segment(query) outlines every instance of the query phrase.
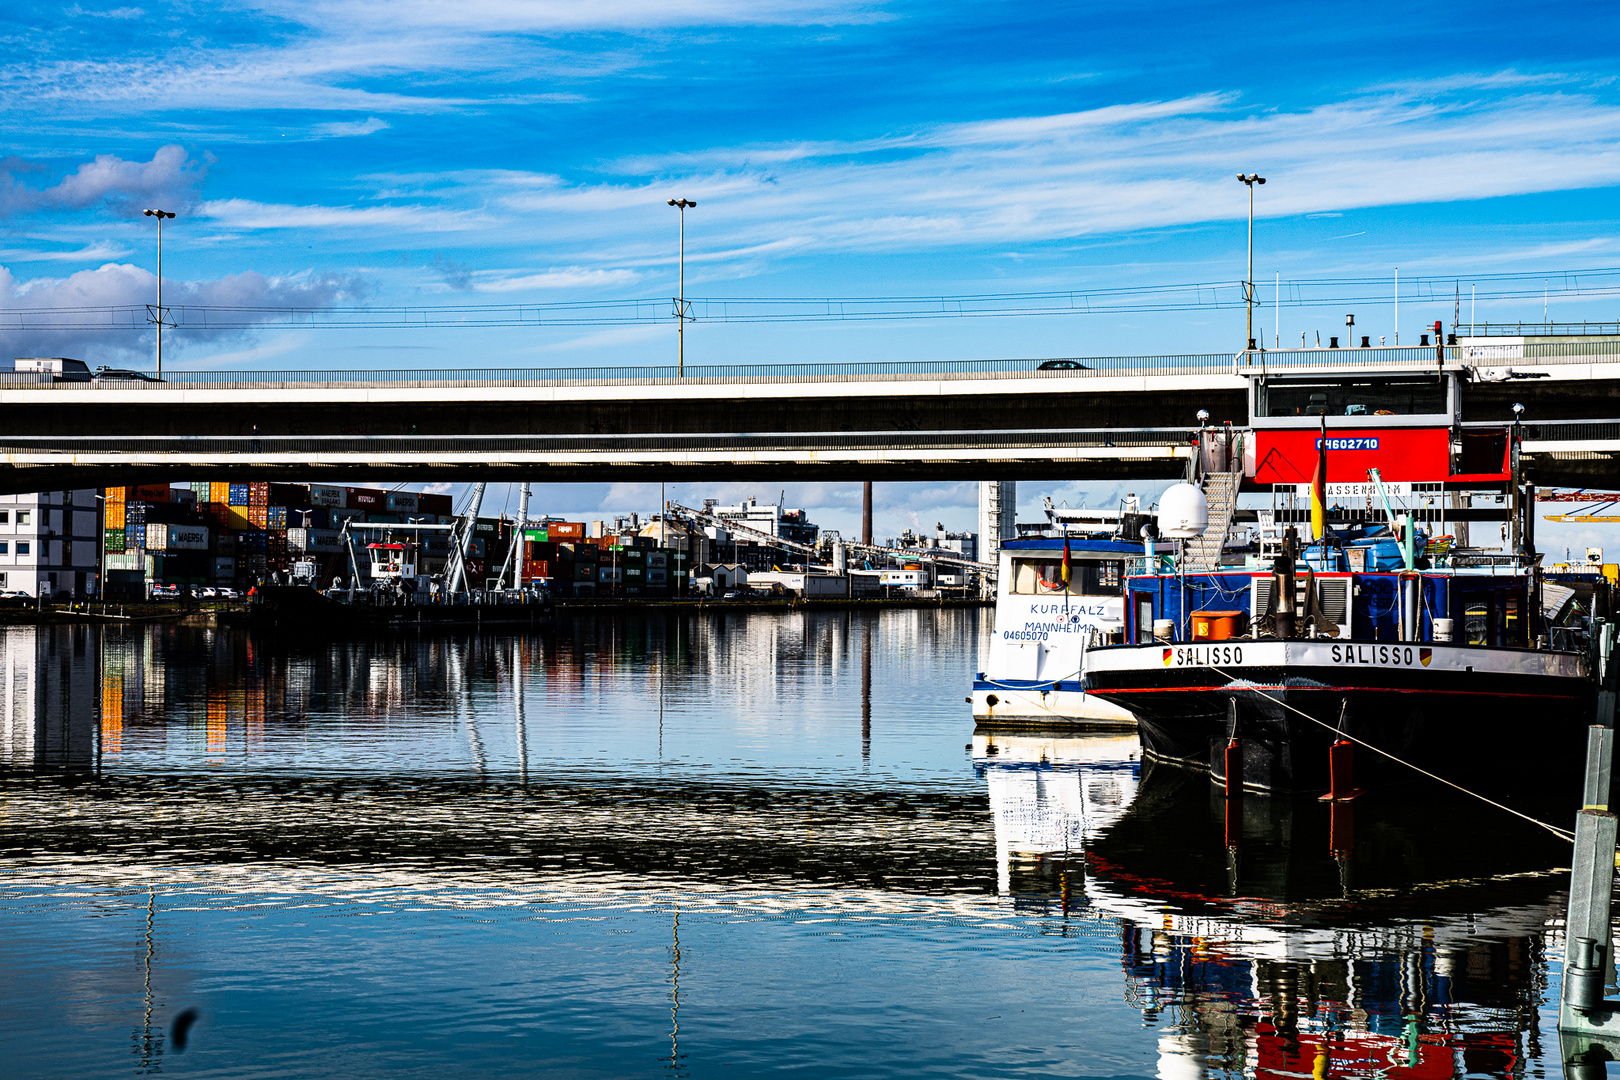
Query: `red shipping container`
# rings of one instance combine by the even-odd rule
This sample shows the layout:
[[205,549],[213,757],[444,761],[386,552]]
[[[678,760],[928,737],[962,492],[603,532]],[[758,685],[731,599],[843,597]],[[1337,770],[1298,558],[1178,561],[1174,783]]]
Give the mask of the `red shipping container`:
[[453,514],[453,505],[451,496],[447,494],[433,494],[423,493],[418,496],[418,509],[421,513],[447,516]]
[[385,508],[386,500],[386,492],[376,489],[352,488],[347,488],[347,506],[351,509],[359,509],[371,511],[381,511]]
[[168,502],[170,498],[170,487],[166,484],[158,485],[139,485],[132,489],[132,497],[130,501],[153,502]]
[[546,526],[548,538],[552,541],[565,540],[583,540],[585,528],[583,523],[559,522],[548,522]]

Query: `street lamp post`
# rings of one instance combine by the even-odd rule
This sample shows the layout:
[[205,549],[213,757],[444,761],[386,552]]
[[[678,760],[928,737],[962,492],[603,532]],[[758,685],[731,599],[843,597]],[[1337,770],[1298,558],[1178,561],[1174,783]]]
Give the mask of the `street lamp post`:
[[1244,286],[1246,306],[1246,351],[1255,349],[1252,318],[1254,305],[1253,257],[1254,188],[1256,184],[1262,185],[1266,184],[1266,179],[1255,174],[1240,174],[1236,177],[1248,187],[1249,202],[1248,219],[1248,271]]
[[684,324],[691,319],[688,306],[684,298],[684,210],[697,205],[695,201],[680,198],[667,200],[668,205],[677,207],[680,213],[679,293],[677,300],[676,316],[678,321],[678,377],[684,377]]
[[166,316],[162,300],[162,225],[165,218],[173,219],[176,214],[159,209],[145,209],[143,215],[156,218],[158,224],[157,303],[155,314],[156,330],[156,348],[157,376],[161,381],[162,373],[162,330]]

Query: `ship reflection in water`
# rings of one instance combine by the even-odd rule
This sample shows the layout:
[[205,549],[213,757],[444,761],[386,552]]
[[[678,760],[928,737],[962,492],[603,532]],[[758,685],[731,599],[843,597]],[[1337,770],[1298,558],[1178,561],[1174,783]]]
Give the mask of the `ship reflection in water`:
[[1134,737],[1023,735],[981,730],[974,736],[974,760],[987,785],[995,822],[999,889],[1021,911],[1117,919],[1127,998],[1158,1035],[1158,1075],[1166,1079],[1224,1074],[1263,1077],[1448,1077],[1456,1075],[1517,1075],[1559,1045],[1550,1010],[1548,950],[1562,921],[1568,845],[1511,817],[1485,821],[1477,805],[1409,794],[1366,798],[1347,806],[1250,797],[1232,809],[1205,776],[1143,762]]
[[[0,629],[0,1054],[39,1076],[105,1076],[128,1069],[240,1076],[753,1076],[811,1064],[820,1076],[1403,1077],[1552,1074],[1559,1059],[1551,1018],[1565,845],[1494,811],[1423,795],[1374,792],[1346,808],[1253,797],[1230,809],[1205,777],[1143,762],[1135,738],[967,733],[963,684],[981,628],[977,611],[582,618],[538,633],[417,635],[310,641],[180,627]],[[190,1008],[201,1017],[178,1060],[175,1027]]]

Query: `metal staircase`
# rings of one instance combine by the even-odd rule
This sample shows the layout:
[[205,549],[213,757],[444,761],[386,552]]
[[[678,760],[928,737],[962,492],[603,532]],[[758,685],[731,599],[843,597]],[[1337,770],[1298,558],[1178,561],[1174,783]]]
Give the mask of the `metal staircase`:
[[1208,526],[1202,534],[1188,541],[1185,551],[1185,568],[1190,573],[1213,572],[1218,566],[1236,509],[1243,473],[1240,469],[1233,472],[1211,472],[1205,474],[1203,485],[1208,507]]

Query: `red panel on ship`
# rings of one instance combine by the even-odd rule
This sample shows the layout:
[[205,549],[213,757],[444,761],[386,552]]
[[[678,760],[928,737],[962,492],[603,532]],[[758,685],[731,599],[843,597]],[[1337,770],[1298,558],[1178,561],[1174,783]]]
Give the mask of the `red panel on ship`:
[[[1327,478],[1330,483],[1366,482],[1368,469],[1377,468],[1387,482],[1443,482],[1450,477],[1450,434],[1446,428],[1330,429],[1328,433]],[[1255,483],[1309,484],[1316,469],[1319,431],[1311,429],[1265,430],[1255,430]]]

